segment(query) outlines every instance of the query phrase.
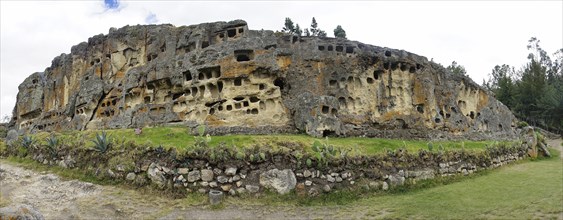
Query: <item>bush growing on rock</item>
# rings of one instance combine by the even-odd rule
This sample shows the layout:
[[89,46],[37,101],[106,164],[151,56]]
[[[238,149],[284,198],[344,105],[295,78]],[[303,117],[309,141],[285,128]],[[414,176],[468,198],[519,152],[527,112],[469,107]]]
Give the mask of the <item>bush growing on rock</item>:
[[107,152],[111,146],[111,141],[106,132],[102,130],[102,134],[98,133],[97,132],[95,140],[93,140],[93,141],[95,145],[93,149],[98,152],[103,153]]

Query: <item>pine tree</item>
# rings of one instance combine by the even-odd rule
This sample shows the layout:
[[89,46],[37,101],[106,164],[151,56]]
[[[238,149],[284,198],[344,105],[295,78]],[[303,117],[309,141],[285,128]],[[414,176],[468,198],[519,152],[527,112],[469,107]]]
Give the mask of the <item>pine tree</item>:
[[315,18],[313,16],[310,30],[311,34],[311,36],[318,36],[319,31],[318,26],[318,25]]
[[292,34],[294,33],[295,29],[294,25],[292,21],[289,17],[286,17],[285,19],[285,23],[283,29],[282,27],[282,32]]
[[294,31],[297,36],[302,36],[303,32],[300,27],[299,24],[296,24],[295,29],[295,31]]
[[310,37],[308,36],[312,36],[311,35],[309,31],[309,29],[305,28],[304,31],[305,36]]
[[337,26],[334,30],[334,36],[337,38],[341,38],[346,39],[346,34],[345,30],[340,26],[342,25],[337,25]]

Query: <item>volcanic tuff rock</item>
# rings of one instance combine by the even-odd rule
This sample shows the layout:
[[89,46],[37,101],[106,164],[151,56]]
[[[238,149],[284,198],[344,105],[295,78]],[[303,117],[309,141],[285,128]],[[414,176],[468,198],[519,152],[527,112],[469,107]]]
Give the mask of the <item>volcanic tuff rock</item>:
[[426,58],[405,51],[378,47],[344,39],[313,37],[300,37],[266,31],[249,30],[246,21],[238,20],[177,27],[166,25],[127,26],[119,29],[112,28],[107,35],[100,34],[71,48],[71,53],[59,55],[45,71],[32,74],[19,87],[12,125],[27,131],[140,127],[159,124],[182,124],[193,128],[204,123],[212,133],[260,133],[305,132],[313,136],[334,135],[348,136],[353,135],[381,136],[394,134],[425,137],[441,134],[466,136],[470,134],[489,134],[513,136],[515,119],[509,109],[496,100],[467,77],[453,75],[440,65],[430,62]]

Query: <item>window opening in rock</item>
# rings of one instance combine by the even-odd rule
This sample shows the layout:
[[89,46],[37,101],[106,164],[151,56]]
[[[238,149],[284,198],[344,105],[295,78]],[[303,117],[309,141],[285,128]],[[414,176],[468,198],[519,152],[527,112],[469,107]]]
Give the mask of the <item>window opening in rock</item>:
[[264,90],[266,86],[264,85],[266,84],[259,84],[259,90]]
[[390,66],[390,64],[388,61],[386,64],[385,62],[383,66],[385,70],[388,70]]
[[325,48],[324,46],[318,46],[318,50],[322,51],[326,49]]
[[249,106],[249,102],[247,101],[243,101],[243,105],[244,107],[248,107]]
[[391,64],[391,68],[392,70],[396,70],[398,68],[398,64],[399,63],[395,62]]
[[258,114],[259,113],[258,109],[255,108],[251,110],[251,113],[254,114]]
[[457,113],[457,109],[454,107],[449,108],[452,110],[450,111],[454,111],[452,112]]
[[337,81],[335,80],[329,80],[329,85],[332,86],[336,86],[337,85]]
[[221,93],[223,89],[223,82],[222,81],[218,81],[217,83],[218,87],[218,92]]
[[250,96],[250,100],[249,98],[250,102],[254,103],[259,101],[259,99],[257,97],[253,96],[251,98]]
[[285,83],[283,78],[276,78],[274,81],[274,85],[280,88],[280,90],[283,90]]
[[347,48],[346,46],[346,53],[353,53],[354,51],[354,47],[352,47],[348,46]]
[[435,123],[440,123],[441,122],[440,118],[435,118]]
[[380,77],[384,72],[385,71],[379,70],[375,70],[373,76],[375,80],[378,80]]
[[408,67],[407,66],[406,64],[402,63],[400,66],[401,71],[406,71]]
[[392,55],[390,51],[385,51],[385,56],[390,57]]
[[228,37],[232,38],[233,37],[236,35],[236,29],[231,29],[227,30],[227,33]]
[[369,77],[366,79],[368,84],[373,84],[374,83],[374,79],[370,77]]
[[190,71],[184,71],[183,74],[185,81],[189,81],[192,80],[192,76]]
[[244,100],[244,97],[238,96],[232,99],[236,101],[240,101]]
[[221,111],[223,111],[223,106],[221,104],[219,107],[218,105],[218,110]]
[[338,52],[342,52],[343,50],[343,46],[337,45],[336,48],[337,53]]
[[327,49],[329,51],[333,51],[333,46],[331,45],[329,45]]
[[205,78],[205,77],[204,73],[199,73],[198,78],[200,80],[204,80]]
[[409,69],[409,73],[415,73],[416,72],[416,68],[413,66],[412,65]]
[[241,103],[235,103],[235,109],[240,109],[241,107]]
[[192,90],[192,96],[195,96],[193,97],[197,96],[198,91],[197,87],[193,87]]
[[325,137],[331,136],[335,136],[336,134],[336,132],[335,131],[327,130],[323,130],[322,136]]
[[235,78],[234,81],[234,86],[241,86],[242,84],[242,79],[240,78]]
[[244,28],[239,28],[238,31],[238,33],[243,33],[244,32]]
[[227,105],[226,108],[227,111],[231,111],[232,109],[232,105]]
[[451,116],[451,114],[450,113],[446,113],[446,118],[450,118]]
[[416,110],[420,113],[424,113],[424,106],[421,104],[420,104],[416,106]]
[[151,97],[150,96],[146,96],[145,98],[144,96],[144,102],[146,103],[150,103],[151,99]]
[[474,119],[475,117],[475,115],[473,111],[471,111],[469,116],[470,116],[471,119]]
[[213,108],[212,107],[209,111],[209,115],[213,115],[215,113],[215,109]]
[[331,114],[336,115],[337,113],[337,109],[333,109],[335,108],[331,109]]
[[260,110],[265,110],[266,109],[266,105],[262,100],[261,102],[260,100],[259,105]]
[[328,114],[329,112],[329,107],[327,106],[322,106],[322,113],[324,114]]
[[205,74],[206,78],[209,79],[213,78],[212,73],[211,71],[207,71]]
[[240,62],[249,61],[253,59],[253,50],[235,50],[234,53],[235,56],[237,61]]

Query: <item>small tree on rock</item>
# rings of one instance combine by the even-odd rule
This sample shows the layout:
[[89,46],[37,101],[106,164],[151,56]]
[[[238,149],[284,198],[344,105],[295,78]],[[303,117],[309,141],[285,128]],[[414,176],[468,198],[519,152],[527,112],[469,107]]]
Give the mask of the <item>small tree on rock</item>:
[[285,23],[283,29],[282,27],[282,32],[287,33],[293,34],[295,30],[295,27],[292,21],[289,17],[286,17],[285,19]]
[[337,38],[341,38],[346,39],[346,34],[345,30],[340,26],[342,25],[338,25],[334,30],[334,36]]
[[297,36],[302,36],[303,32],[300,27],[299,24],[296,24],[295,29],[294,31]]

